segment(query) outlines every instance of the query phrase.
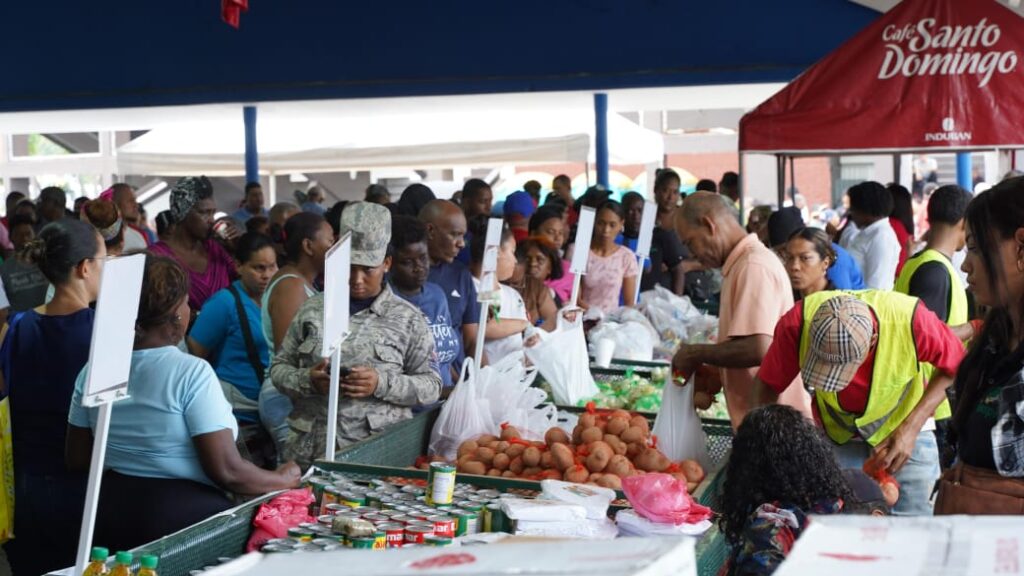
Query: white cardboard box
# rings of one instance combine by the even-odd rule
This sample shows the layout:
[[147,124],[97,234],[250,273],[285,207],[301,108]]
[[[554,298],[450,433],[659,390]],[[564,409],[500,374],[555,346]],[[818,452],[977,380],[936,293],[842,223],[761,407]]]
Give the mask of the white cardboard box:
[[434,575],[489,575],[512,574],[549,575],[672,576],[696,576],[697,570],[693,539],[659,538],[622,538],[611,541],[560,541],[519,543],[503,543],[494,545],[377,551],[369,550],[349,550],[333,552],[270,555],[250,554],[205,573],[209,576],[279,576],[345,574],[357,574],[361,576],[406,576],[415,574]]
[[777,572],[776,576],[828,575],[833,576],[864,576],[868,574],[888,574],[901,576],[976,576],[995,574],[1024,574],[1024,517],[1008,516],[966,516],[920,517],[817,516],[798,541],[790,555]]

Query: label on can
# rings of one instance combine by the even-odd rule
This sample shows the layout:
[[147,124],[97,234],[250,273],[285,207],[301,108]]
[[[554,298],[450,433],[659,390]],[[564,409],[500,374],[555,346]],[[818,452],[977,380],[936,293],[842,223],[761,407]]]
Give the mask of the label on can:
[[455,488],[456,470],[454,466],[450,464],[442,462],[432,462],[428,471],[427,489],[425,495],[427,505],[450,504],[452,503]]
[[377,526],[378,530],[382,530],[385,532],[387,548],[393,548],[402,547],[405,539],[405,529],[404,525],[396,523],[383,523]]
[[443,536],[434,535],[424,536],[424,544],[428,546],[443,547],[452,545],[452,538]]
[[378,550],[384,550],[387,546],[387,541],[386,532],[378,528],[374,535],[374,544],[373,549]]
[[297,540],[300,542],[309,542],[313,540],[314,535],[313,531],[306,528],[292,528],[288,530],[288,536]]
[[452,515],[457,521],[455,536],[473,535],[479,532],[479,523],[477,513],[463,509],[453,511]]
[[433,530],[431,527],[419,526],[407,526],[404,531],[405,535],[405,542],[408,544],[424,544],[424,538],[429,535],[433,535]]
[[455,537],[456,521],[454,517],[445,515],[430,516],[427,520],[433,524],[434,533],[435,535],[449,538]]
[[318,515],[323,515],[328,513],[328,507],[332,504],[338,504],[340,500],[341,491],[333,486],[325,486],[321,500],[320,511]]
[[375,549],[376,539],[375,537],[356,537],[354,538],[349,538],[350,547],[356,549]]
[[365,498],[350,491],[346,492],[339,493],[339,503],[343,504],[354,509],[361,507],[365,505]]

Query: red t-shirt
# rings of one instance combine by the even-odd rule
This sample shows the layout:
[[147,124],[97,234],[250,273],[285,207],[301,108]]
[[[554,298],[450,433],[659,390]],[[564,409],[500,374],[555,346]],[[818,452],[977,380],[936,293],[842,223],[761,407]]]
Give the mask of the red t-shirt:
[[[784,391],[800,373],[799,356],[799,346],[803,315],[802,300],[780,319],[775,329],[773,342],[760,366],[759,379],[776,393]],[[938,370],[948,375],[955,375],[964,354],[964,347],[947,325],[919,301],[913,316],[913,332],[919,361],[930,363]],[[839,405],[847,412],[853,414],[862,414],[866,408],[874,367],[875,352],[873,348],[849,385],[838,394]]]

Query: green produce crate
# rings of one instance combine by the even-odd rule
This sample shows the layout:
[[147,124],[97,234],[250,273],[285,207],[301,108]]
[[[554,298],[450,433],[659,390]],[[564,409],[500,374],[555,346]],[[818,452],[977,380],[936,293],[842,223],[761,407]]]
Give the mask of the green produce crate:
[[170,535],[132,550],[134,557],[133,571],[137,571],[139,561],[143,555],[154,555],[159,557],[159,573],[163,576],[187,576],[190,571],[219,564],[218,558],[234,558],[244,554],[246,544],[252,532],[252,522],[260,505],[276,497],[280,493],[272,493],[217,515]]

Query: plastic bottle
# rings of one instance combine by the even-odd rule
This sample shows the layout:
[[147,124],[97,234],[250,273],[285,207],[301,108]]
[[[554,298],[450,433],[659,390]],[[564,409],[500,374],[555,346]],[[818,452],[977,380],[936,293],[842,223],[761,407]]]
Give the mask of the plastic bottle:
[[90,562],[83,572],[83,576],[106,576],[108,573],[106,562],[109,556],[109,550],[105,548],[97,547],[92,549],[90,557]]
[[151,555],[145,555],[141,557],[140,563],[141,567],[136,576],[158,576],[156,569],[158,564],[158,557]]
[[132,554],[129,552],[117,552],[115,559],[115,564],[108,576],[133,576],[131,569],[131,565],[133,558]]

